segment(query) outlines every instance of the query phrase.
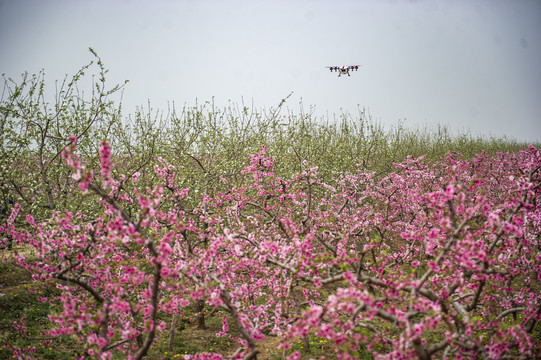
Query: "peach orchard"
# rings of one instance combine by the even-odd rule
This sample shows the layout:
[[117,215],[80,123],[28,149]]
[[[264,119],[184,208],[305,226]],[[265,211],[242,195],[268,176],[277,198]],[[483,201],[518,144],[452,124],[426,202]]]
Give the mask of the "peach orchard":
[[[49,219],[38,221],[18,203],[0,229],[1,239],[32,248],[34,256],[15,255],[18,264],[32,273],[34,281],[57,284],[59,296],[39,299],[57,309],[48,316],[53,327],[44,335],[52,340],[70,335],[78,345],[81,358],[113,359],[116,353],[131,359],[143,359],[158,339],[174,331],[174,319],[195,308],[222,314],[222,330],[215,336],[228,338],[238,343],[237,351],[227,355],[210,352],[186,355],[185,359],[257,358],[258,347],[269,335],[281,338],[280,347],[289,359],[299,359],[302,353],[290,349],[294,342],[315,335],[332,343],[331,358],[352,359],[367,351],[379,359],[483,358],[490,359],[534,358],[541,350],[541,200],[541,150],[531,146],[518,153],[480,154],[469,160],[454,152],[436,163],[424,163],[422,158],[407,158],[386,175],[364,171],[335,173],[329,182],[318,175],[318,168],[309,168],[285,179],[272,170],[281,158],[268,156],[264,147],[246,157],[246,167],[241,173],[249,179],[240,185],[222,177],[219,191],[196,194],[181,186],[180,172],[161,157],[155,160],[154,170],[159,182],[149,186],[140,172],[122,174],[122,160],[114,157],[108,141],[99,146],[99,163],[94,167],[78,154],[77,138],[72,137],[60,156],[72,170],[67,180],[78,184],[79,191],[95,198],[98,209],[93,216],[83,212],[55,211]],[[17,358],[33,358],[33,349],[11,347]],[[22,335],[25,331],[24,320],[16,325]]]

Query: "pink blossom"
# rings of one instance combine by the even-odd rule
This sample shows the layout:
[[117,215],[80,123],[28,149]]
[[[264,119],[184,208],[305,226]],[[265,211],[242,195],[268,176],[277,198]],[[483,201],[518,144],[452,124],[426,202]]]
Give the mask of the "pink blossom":
[[101,146],[99,151],[100,155],[100,159],[101,173],[102,177],[107,180],[109,178],[111,170],[111,161],[110,157],[111,155],[111,151],[110,146],[108,141],[102,141]]

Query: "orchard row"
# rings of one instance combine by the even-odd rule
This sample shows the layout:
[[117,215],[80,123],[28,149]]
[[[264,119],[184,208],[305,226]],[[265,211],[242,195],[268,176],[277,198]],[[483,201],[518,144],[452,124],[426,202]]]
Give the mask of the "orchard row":
[[[190,189],[181,187],[176,168],[159,159],[153,170],[162,183],[146,188],[140,174],[113,176],[110,143],[101,142],[99,169],[89,169],[77,155],[76,138],[61,154],[81,192],[95,195],[100,210],[93,216],[61,210],[46,221],[37,223],[30,213],[22,222],[18,203],[0,232],[17,244],[31,245],[36,256],[16,255],[18,264],[32,273],[37,282],[61,281],[59,297],[41,299],[58,309],[48,317],[55,327],[47,334],[52,338],[70,335],[77,339],[87,356],[110,359],[116,351],[137,360],[144,357],[158,337],[175,331],[173,318],[184,316],[188,309],[207,307],[223,311],[223,330],[217,335],[238,341],[238,350],[229,356],[248,359],[257,357],[258,344],[270,336],[279,336],[284,350],[300,339],[313,334],[330,342],[338,358],[357,358],[363,348],[377,357],[429,359],[433,357],[473,358],[533,357],[540,351],[541,289],[540,221],[541,151],[532,146],[518,153],[481,154],[468,161],[456,153],[428,166],[414,157],[395,165],[395,172],[379,177],[373,172],[336,173],[331,184],[323,181],[314,167],[285,179],[272,171],[277,159],[267,156],[265,147],[252,156],[242,174],[249,178],[243,186],[230,185],[222,178],[226,190],[208,194],[190,194]],[[190,358],[222,358],[220,354],[203,353]],[[294,360],[302,355],[297,350],[288,357]],[[24,349],[14,349],[16,356],[23,356]]]

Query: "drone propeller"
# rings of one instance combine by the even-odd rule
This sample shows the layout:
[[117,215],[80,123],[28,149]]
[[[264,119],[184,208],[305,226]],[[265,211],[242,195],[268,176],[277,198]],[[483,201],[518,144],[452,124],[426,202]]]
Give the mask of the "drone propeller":
[[343,67],[335,66],[327,66],[325,67],[330,69],[330,71],[336,71],[340,69],[347,69],[345,68],[352,70],[358,70],[359,67],[363,65],[352,65],[350,66],[341,66]]

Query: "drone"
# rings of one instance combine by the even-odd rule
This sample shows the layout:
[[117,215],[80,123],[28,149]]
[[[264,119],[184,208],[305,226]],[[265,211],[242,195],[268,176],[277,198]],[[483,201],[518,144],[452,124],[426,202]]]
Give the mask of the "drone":
[[351,69],[352,71],[355,70],[356,72],[361,65],[352,65],[350,66],[344,66],[340,67],[336,66],[330,66],[326,67],[329,68],[331,72],[336,71],[338,72],[338,77],[339,77],[343,74],[348,74],[346,75],[351,76],[349,72]]

